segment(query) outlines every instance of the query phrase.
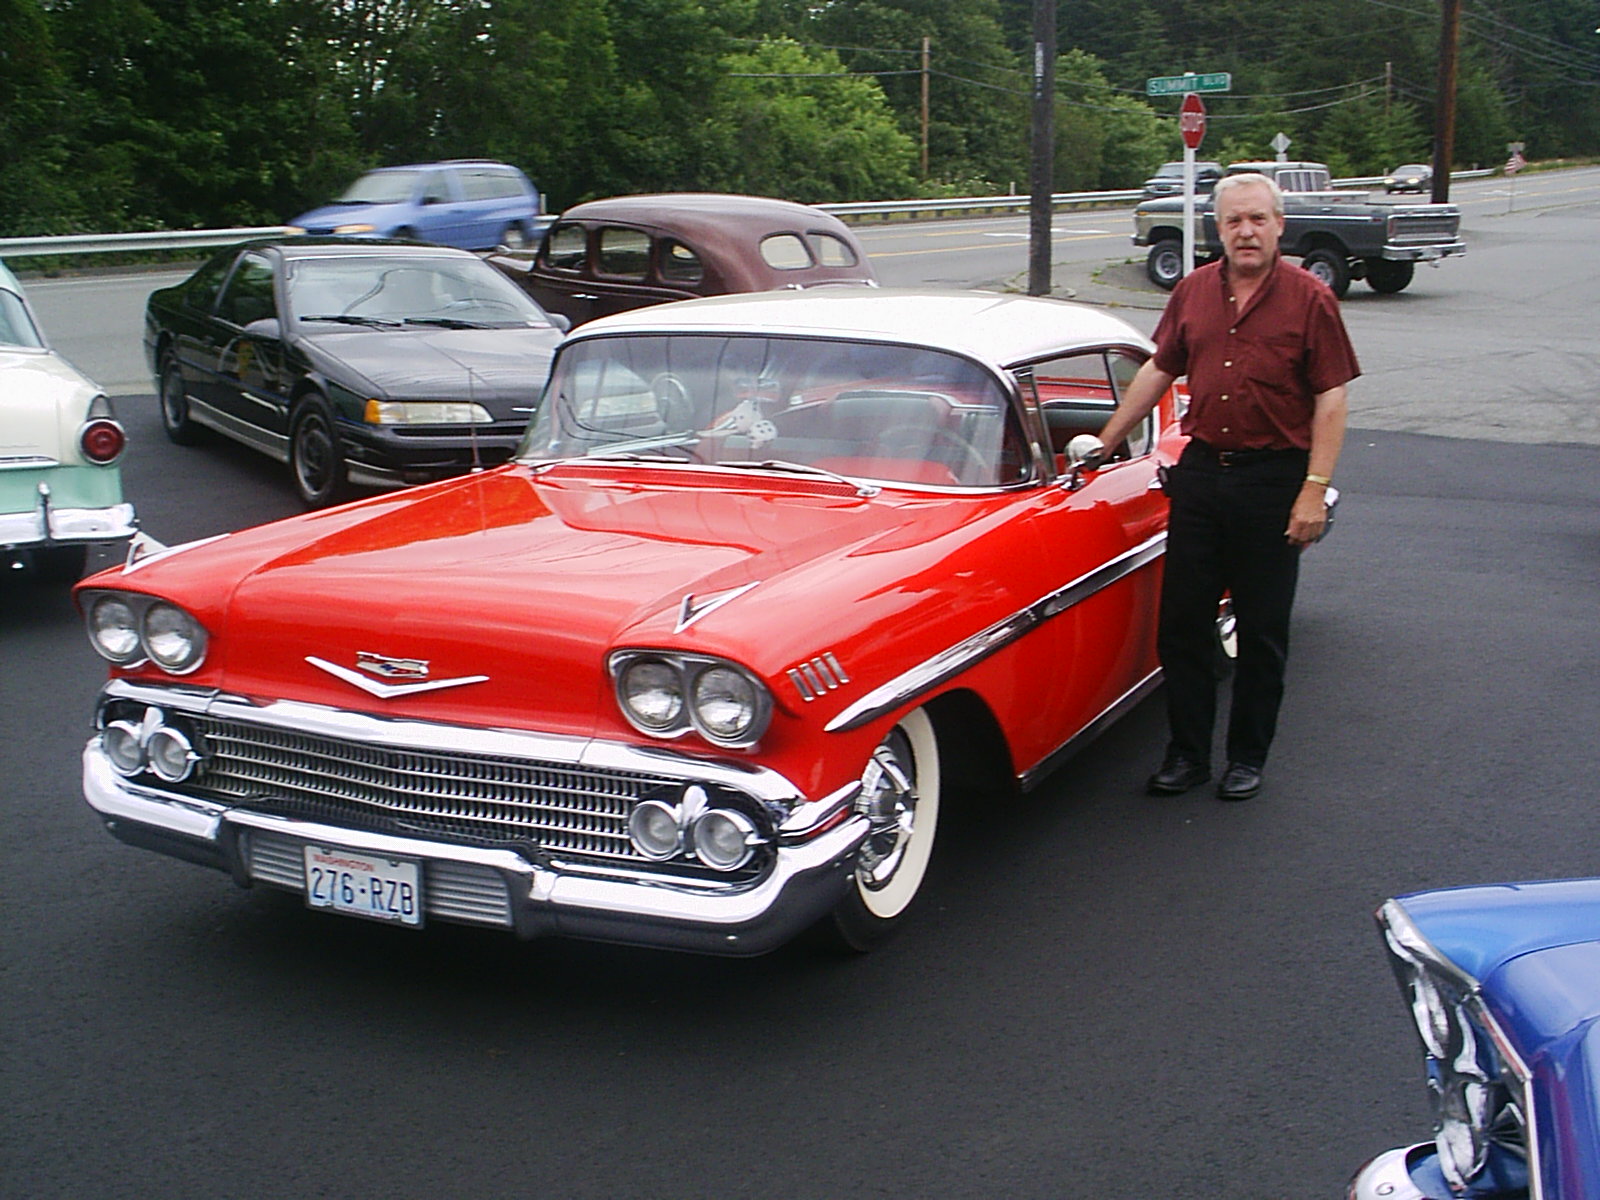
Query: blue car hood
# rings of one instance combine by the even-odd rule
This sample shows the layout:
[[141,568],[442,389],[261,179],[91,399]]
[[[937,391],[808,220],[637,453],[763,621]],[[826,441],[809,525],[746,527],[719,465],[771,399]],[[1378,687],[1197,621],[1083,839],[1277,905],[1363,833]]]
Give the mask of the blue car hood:
[[363,204],[327,204],[301,214],[288,223],[292,226],[310,228],[333,227],[361,223],[376,225],[380,233],[393,222],[402,218],[413,206],[408,203]]
[[1444,955],[1479,982],[1481,996],[1531,1072],[1541,1178],[1545,1196],[1569,1200],[1600,1199],[1600,878],[1463,888],[1417,894],[1399,900],[1421,933]]

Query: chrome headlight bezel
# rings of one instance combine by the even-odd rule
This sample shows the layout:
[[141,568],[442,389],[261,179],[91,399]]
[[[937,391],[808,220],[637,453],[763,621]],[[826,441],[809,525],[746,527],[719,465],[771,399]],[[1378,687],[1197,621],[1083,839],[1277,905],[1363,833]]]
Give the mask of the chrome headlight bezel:
[[[756,674],[732,661],[712,656],[660,650],[631,649],[615,651],[606,660],[618,706],[631,726],[650,737],[669,740],[694,732],[718,748],[741,749],[755,745],[765,733],[774,710],[771,691]],[[642,701],[647,693],[656,696],[657,704],[647,707]],[[662,705],[661,700],[671,698],[675,703]]]
[[1533,1143],[1532,1112],[1526,1091],[1531,1074],[1484,1001],[1477,981],[1442,954],[1417,927],[1399,901],[1391,900],[1380,908],[1377,917],[1396,979],[1406,1000],[1425,1055],[1430,1096],[1435,1114],[1436,1145],[1441,1169],[1453,1188],[1464,1189],[1486,1170],[1493,1145],[1527,1158],[1527,1147]]
[[81,596],[89,640],[96,652],[115,665],[131,669],[148,661],[168,675],[183,676],[197,671],[204,662],[211,637],[203,625],[182,607],[159,597],[139,593],[110,590],[90,590]]

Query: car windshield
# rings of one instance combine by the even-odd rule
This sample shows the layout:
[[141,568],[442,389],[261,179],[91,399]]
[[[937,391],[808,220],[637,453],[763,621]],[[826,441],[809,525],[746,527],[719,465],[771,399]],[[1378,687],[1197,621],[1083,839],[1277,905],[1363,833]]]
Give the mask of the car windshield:
[[302,323],[340,323],[354,325],[432,325],[450,327],[539,326],[550,324],[545,312],[501,274],[474,257],[380,257],[363,255],[331,256],[293,260],[287,285],[291,314]]
[[334,201],[340,204],[388,204],[405,202],[412,197],[420,173],[413,171],[389,171],[370,172],[359,178]]
[[999,380],[972,361],[934,349],[853,341],[748,335],[622,335],[577,341],[563,351],[518,456],[524,462],[579,457],[618,457],[832,474],[886,482],[952,487],[993,487],[1026,480],[1030,461],[1015,410]]
[[43,340],[20,296],[0,287],[0,345],[35,349],[44,347]]

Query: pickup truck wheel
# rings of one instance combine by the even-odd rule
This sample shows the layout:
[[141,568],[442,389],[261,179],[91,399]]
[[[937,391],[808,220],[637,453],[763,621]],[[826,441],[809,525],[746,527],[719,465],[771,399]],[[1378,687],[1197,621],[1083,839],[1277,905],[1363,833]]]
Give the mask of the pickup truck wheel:
[[1152,245],[1147,255],[1146,268],[1149,280],[1165,290],[1171,290],[1183,276],[1183,256],[1182,243],[1175,239],[1164,239]]
[[1326,249],[1316,249],[1305,255],[1302,261],[1303,267],[1326,284],[1336,297],[1343,298],[1348,290],[1350,279],[1350,272],[1348,262],[1344,256]]
[[312,397],[301,402],[292,417],[290,447],[290,466],[297,493],[308,508],[323,508],[345,499],[350,494],[343,454],[330,412],[320,398]]
[[1397,261],[1382,259],[1370,259],[1366,261],[1367,272],[1366,277],[1369,285],[1375,291],[1382,294],[1393,294],[1404,290],[1413,279],[1415,264],[1410,261]]
[[844,948],[860,952],[868,951],[888,937],[921,888],[929,863],[939,819],[941,787],[938,743],[933,724],[924,710],[910,712],[892,728],[873,753],[862,778],[861,805],[872,827],[858,854],[846,894],[827,921],[823,932]]

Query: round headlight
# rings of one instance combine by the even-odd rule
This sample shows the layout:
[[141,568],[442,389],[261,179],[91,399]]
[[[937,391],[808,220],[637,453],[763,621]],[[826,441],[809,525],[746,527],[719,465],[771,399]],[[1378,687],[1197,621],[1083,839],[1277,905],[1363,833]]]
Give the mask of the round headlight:
[[88,615],[89,636],[96,651],[113,663],[126,664],[141,657],[137,618],[131,606],[118,596],[106,595],[98,598],[92,603]]
[[163,669],[172,673],[184,673],[198,666],[204,654],[206,641],[204,631],[197,621],[174,605],[158,601],[145,611],[142,630],[142,640],[152,660]]
[[672,666],[659,660],[643,659],[626,666],[619,680],[619,693],[630,717],[645,729],[656,732],[671,730],[681,722],[684,705],[681,683],[678,673]]
[[752,856],[758,837],[753,823],[740,812],[724,809],[712,809],[703,814],[693,823],[692,840],[696,856],[706,865],[718,870],[731,871],[743,866]]
[[760,710],[760,699],[755,683],[743,674],[728,667],[712,667],[697,675],[693,687],[693,703],[696,719],[702,730],[712,738],[725,741],[735,741],[746,737],[753,727]]
[[631,840],[642,855],[654,860],[664,860],[672,857],[678,852],[681,842],[681,833],[677,809],[658,800],[647,800],[637,805],[629,816],[628,827]]
[[144,757],[140,727],[131,721],[119,720],[107,725],[102,732],[101,743],[105,754],[114,770],[125,776],[132,776],[141,772],[144,766]]
[[162,726],[153,732],[146,743],[145,754],[151,770],[162,780],[172,783],[181,782],[192,774],[199,757],[188,737],[181,731],[170,726]]

